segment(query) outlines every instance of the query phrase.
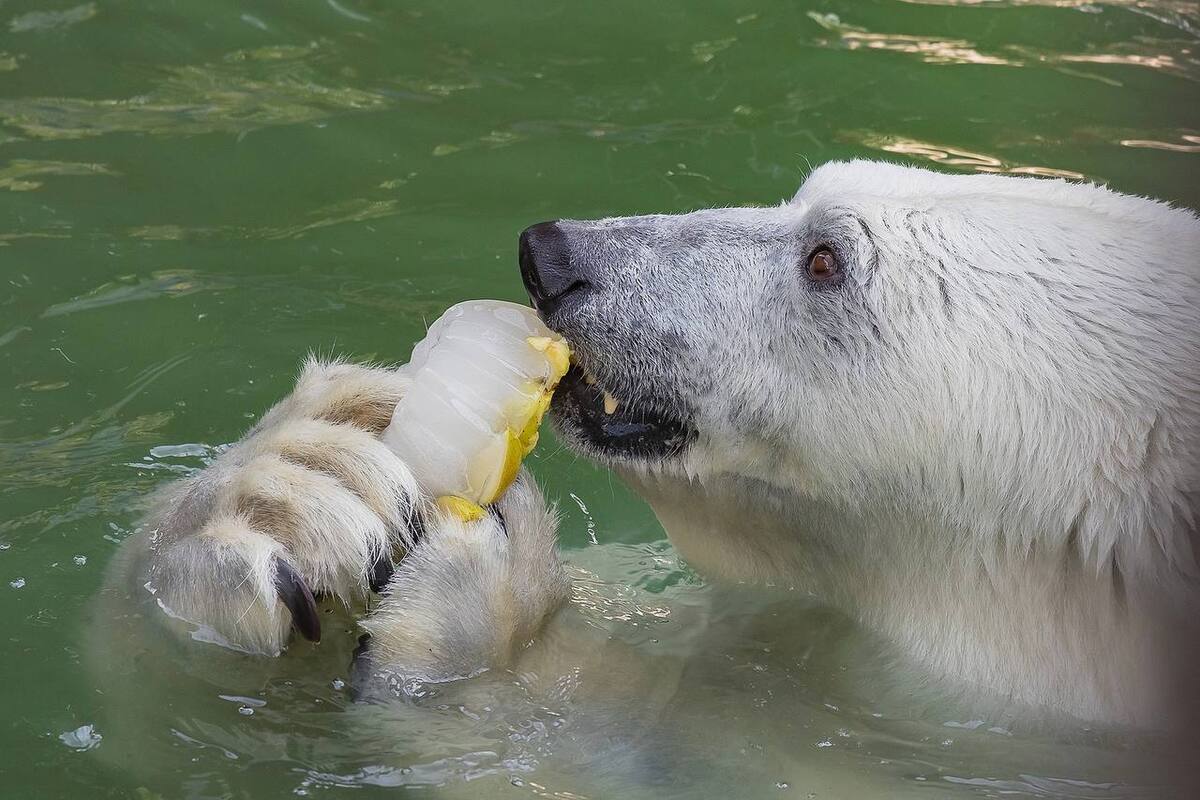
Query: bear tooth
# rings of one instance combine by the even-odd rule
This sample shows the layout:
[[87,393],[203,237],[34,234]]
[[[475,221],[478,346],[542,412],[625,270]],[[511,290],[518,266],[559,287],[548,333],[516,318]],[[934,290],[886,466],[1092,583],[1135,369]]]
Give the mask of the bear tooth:
[[606,415],[611,415],[616,412],[619,406],[619,401],[608,392],[604,390],[603,397],[604,411]]
[[584,381],[587,385],[591,386],[597,384],[597,379],[594,375],[589,372],[584,372]]

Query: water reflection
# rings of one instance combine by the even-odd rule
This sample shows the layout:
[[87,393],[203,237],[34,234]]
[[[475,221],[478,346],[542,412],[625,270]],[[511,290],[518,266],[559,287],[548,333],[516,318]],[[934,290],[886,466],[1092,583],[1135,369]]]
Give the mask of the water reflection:
[[103,164],[45,160],[14,159],[7,167],[0,169],[0,189],[6,189],[10,191],[29,191],[40,188],[44,183],[36,178],[52,175],[59,176],[101,175],[116,176],[120,174]]
[[864,132],[848,133],[846,138],[885,152],[923,159],[945,166],[968,169],[984,173],[1054,177],[1076,180],[1086,180],[1087,176],[1079,172],[1059,168],[1011,163],[994,156],[945,145],[941,145],[909,139]]
[[123,99],[89,99],[64,97],[0,98],[0,121],[29,137],[49,140],[82,138],[122,132],[174,135],[220,132],[240,134],[265,127],[316,121],[338,113],[379,109],[390,101],[383,93],[324,83],[310,63],[324,55],[323,45],[315,41],[307,46],[279,45],[233,52],[217,63],[161,68],[165,76],[159,85],[142,95]]
[[88,20],[96,16],[98,10],[95,3],[88,3],[61,10],[48,10],[32,11],[12,18],[9,24],[9,30],[14,33],[45,31],[71,26]]
[[1113,798],[1148,798],[1161,796],[1159,791],[1110,783],[1095,783],[1081,780],[1045,777],[1023,774],[1014,780],[1008,780],[980,777],[943,776],[943,780],[950,784],[988,790],[989,796],[1010,795],[1056,798],[1066,800],[1107,800]]
[[[837,35],[837,40],[819,39],[817,45],[831,48],[836,47],[849,50],[871,50],[895,52],[918,56],[923,62],[931,64],[969,64],[1020,67],[1038,63],[1059,67],[1064,64],[1090,64],[1137,67],[1157,70],[1195,81],[1200,81],[1200,60],[1196,54],[1197,41],[1139,37],[1131,42],[1116,42],[1097,52],[1062,52],[1013,44],[1002,44],[991,53],[977,48],[976,44],[968,40],[927,35],[880,33],[842,21],[837,14],[808,12],[808,16],[825,30]],[[933,0],[908,0],[908,2],[929,2]],[[1197,4],[1189,4],[1194,12]]]
[[[1114,52],[1090,53],[1061,53],[1043,52],[1024,47],[1008,46],[1007,49],[1024,57],[1030,62],[1040,62],[1052,65],[1070,64],[1074,63],[1140,67],[1157,70],[1195,81],[1200,81],[1200,60],[1191,56],[1192,48],[1183,43],[1149,40],[1133,43],[1118,43],[1112,46]],[[1161,51],[1174,48],[1174,53]]]
[[148,278],[134,282],[129,279],[105,284],[79,297],[51,306],[41,313],[42,318],[56,317],[127,302],[167,297],[178,297],[200,291],[210,291],[225,288],[226,284],[217,279],[199,275],[192,270],[157,270]]
[[979,7],[1010,7],[1037,6],[1076,10],[1087,13],[1098,14],[1109,8],[1126,9],[1134,13],[1143,14],[1166,24],[1174,25],[1188,32],[1194,32],[1196,18],[1200,13],[1200,6],[1193,0],[1106,0],[1102,3],[1091,0],[899,0],[905,3],[916,5]]
[[1182,142],[1168,142],[1150,139],[1124,139],[1120,141],[1121,146],[1164,150],[1183,153],[1200,153],[1200,136],[1186,134],[1181,136]]
[[428,763],[409,764],[403,767],[393,767],[382,765],[370,765],[350,774],[323,773],[313,770],[308,771],[294,793],[305,794],[309,788],[361,787],[365,786],[388,787],[442,787],[457,780],[471,781],[488,775],[508,773],[512,767],[495,752],[485,750],[447,758],[438,759]]
[[[349,617],[329,617],[327,641],[268,662],[134,628],[136,619],[103,612],[94,592],[154,484],[201,468],[217,451],[200,442],[229,440],[288,387],[286,376],[306,347],[351,342],[359,357],[389,359],[450,300],[468,293],[519,291],[510,253],[492,260],[522,223],[548,215],[670,210],[772,197],[793,190],[804,159],[879,157],[928,163],[942,170],[1082,177],[1064,164],[1132,190],[1197,201],[1184,169],[1200,146],[1194,111],[1174,99],[1194,87],[1197,3],[1063,0],[907,0],[911,5],[823,0],[811,20],[790,4],[653,4],[454,8],[345,0],[251,5],[189,0],[160,4],[30,0],[0,4],[0,147],[0,199],[8,204],[0,241],[0,401],[0,595],[6,603],[10,734],[3,738],[5,785],[15,796],[323,796],[399,794],[407,784],[439,796],[562,796],[587,788],[591,797],[742,797],[1111,796],[1136,790],[1111,784],[1152,740],[1030,730],[984,708],[937,705],[890,683],[902,672],[859,629],[797,597],[709,588],[682,565],[643,509],[568,454],[547,454],[534,465],[567,506],[569,490],[581,508],[562,528],[576,580],[572,612],[614,659],[590,674],[563,663],[533,700],[515,674],[380,707],[351,702],[348,669],[357,634]],[[113,650],[109,674],[78,663],[94,637]],[[233,137],[270,128],[236,147]],[[585,704],[589,691],[613,701]]]
[[298,238],[317,230],[346,223],[360,223],[396,215],[405,210],[396,199],[373,200],[365,198],[354,198],[312,210],[304,218],[287,225],[249,226],[229,225],[225,226],[191,227],[169,224],[139,226],[128,230],[129,237],[150,241],[177,241],[187,239],[205,240],[210,239],[230,240],[249,239],[274,240]]
[[[837,15],[809,12],[808,16],[823,28],[839,35],[838,45],[850,50],[864,49],[890,51],[918,55],[925,63],[940,64],[979,64],[1013,66],[1020,66],[1020,63],[998,56],[980,53],[970,41],[920,35],[873,33],[861,27],[843,23]],[[822,41],[828,46],[834,43]]]
[[[112,455],[130,441],[153,441],[173,415],[171,411],[158,411],[126,418],[120,414],[121,410],[154,383],[190,359],[191,353],[182,353],[147,367],[126,387],[126,393],[115,402],[94,410],[62,429],[56,429],[44,435],[0,442],[0,488],[67,486],[76,475],[99,473],[111,464]],[[44,520],[47,528],[60,524],[65,520],[52,518],[48,510],[42,509],[21,520],[8,520],[5,524],[30,524]],[[80,519],[94,513],[95,508],[76,508]],[[122,490],[119,481],[114,491]]]

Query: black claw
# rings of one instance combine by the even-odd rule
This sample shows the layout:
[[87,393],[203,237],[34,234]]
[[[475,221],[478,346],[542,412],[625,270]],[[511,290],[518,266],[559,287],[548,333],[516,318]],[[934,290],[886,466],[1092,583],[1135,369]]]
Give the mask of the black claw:
[[424,518],[414,505],[409,510],[407,514],[408,526],[412,543],[414,546],[424,538],[426,531]]
[[497,519],[501,530],[507,538],[508,535],[506,519],[502,512],[498,503],[494,503],[488,507],[488,511]]
[[382,593],[394,573],[394,568],[389,553],[386,551],[381,551],[371,569],[368,580],[369,586],[372,591],[378,594]]
[[285,561],[277,558],[276,567],[275,584],[279,598],[291,613],[293,626],[299,634],[309,641],[320,642],[321,626],[313,594],[305,581],[293,567]]
[[356,702],[363,699],[372,683],[371,662],[369,656],[370,635],[365,633],[359,637],[356,649],[353,652],[350,667],[350,695],[352,700]]

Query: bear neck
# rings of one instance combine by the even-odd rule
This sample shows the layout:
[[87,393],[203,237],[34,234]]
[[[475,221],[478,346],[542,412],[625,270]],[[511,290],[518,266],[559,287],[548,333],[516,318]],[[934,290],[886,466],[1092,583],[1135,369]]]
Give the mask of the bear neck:
[[1156,699],[1162,680],[1158,659],[1160,630],[1150,622],[1156,599],[1138,585],[1082,562],[1070,552],[1034,546],[1014,553],[1001,545],[981,548],[979,532],[948,527],[944,520],[933,522],[924,514],[893,507],[849,506],[792,493],[760,481],[728,476],[698,482],[675,477],[625,473],[622,477],[649,502],[680,555],[708,578],[768,584],[807,592],[884,635],[912,661],[958,689],[974,689],[1006,697],[1020,707],[1046,707],[1084,719],[1149,725],[1162,717]]

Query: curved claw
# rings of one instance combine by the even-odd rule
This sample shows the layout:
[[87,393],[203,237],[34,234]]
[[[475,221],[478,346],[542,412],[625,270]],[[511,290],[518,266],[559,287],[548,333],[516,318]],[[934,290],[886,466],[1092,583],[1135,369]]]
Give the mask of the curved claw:
[[353,652],[350,667],[351,680],[350,687],[351,699],[357,702],[364,698],[365,693],[372,683],[372,667],[369,655],[370,649],[370,634],[363,633],[358,639],[357,646]]
[[320,642],[321,626],[313,594],[304,580],[296,570],[285,561],[276,559],[275,585],[279,599],[288,609],[291,614],[293,626],[304,638],[314,642]]

